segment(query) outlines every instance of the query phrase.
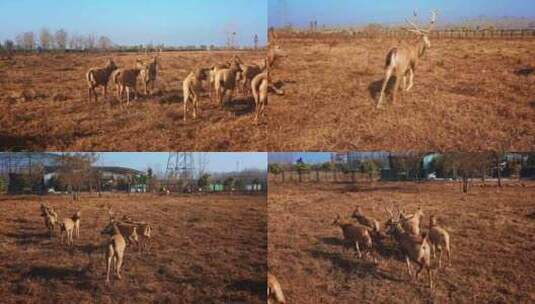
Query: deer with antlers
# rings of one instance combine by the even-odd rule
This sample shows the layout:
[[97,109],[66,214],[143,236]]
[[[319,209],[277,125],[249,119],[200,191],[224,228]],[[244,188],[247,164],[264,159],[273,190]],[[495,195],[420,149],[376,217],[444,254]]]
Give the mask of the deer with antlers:
[[[417,34],[419,38],[411,43],[403,43],[396,47],[391,48],[387,53],[385,67],[385,78],[381,90],[379,99],[376,106],[378,108],[382,105],[384,97],[385,90],[391,76],[395,73],[396,78],[393,90],[393,102],[396,102],[399,88],[399,83],[400,79],[403,79],[403,88],[405,91],[409,91],[413,85],[414,72],[417,62],[424,54],[427,49],[431,47],[431,44],[428,35],[433,28],[436,20],[437,11],[432,11],[432,14],[429,25],[427,29],[423,29],[414,22],[406,18],[406,22],[409,24],[410,28],[403,28],[406,30]],[[406,84],[406,78],[408,75],[409,81],[408,87]]]

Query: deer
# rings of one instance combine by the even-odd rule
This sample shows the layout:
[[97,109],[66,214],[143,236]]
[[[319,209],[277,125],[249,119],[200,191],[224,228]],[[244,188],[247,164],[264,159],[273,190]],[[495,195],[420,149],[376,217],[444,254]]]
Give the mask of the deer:
[[117,90],[117,94],[121,107],[123,107],[122,102],[123,98],[123,94],[126,90],[126,106],[128,107],[130,103],[130,94],[132,90],[134,94],[134,99],[137,99],[137,88],[136,90],[137,82],[137,78],[141,71],[138,64],[136,64],[136,67],[128,69],[126,68],[121,68],[114,71],[111,77],[113,82],[116,86]]
[[[407,232],[402,228],[400,215],[395,216],[391,210],[385,208],[386,211],[390,216],[386,224],[386,233],[392,236],[397,243],[401,251],[405,258],[407,268],[410,278],[418,280],[419,273],[425,268],[427,270],[429,279],[429,288],[433,290],[433,282],[431,264],[431,256],[429,240],[429,235],[427,232],[423,237],[420,235],[414,235]],[[412,274],[412,267],[411,262],[416,263],[419,267],[414,277]]]
[[81,213],[79,210],[70,218],[64,218],[62,222],[60,223],[61,243],[63,243],[64,233],[63,235],[64,231],[67,237],[67,245],[72,246],[74,245],[73,237],[73,233],[78,225],[79,228],[79,224]]
[[447,255],[447,259],[448,265],[451,265],[450,254],[451,254],[450,241],[450,237],[448,232],[443,228],[438,225],[436,216],[432,215],[430,218],[429,227],[429,237],[433,258],[436,258],[436,251],[438,250],[439,254],[438,263],[439,270],[442,266],[442,255],[444,249]]
[[404,211],[398,209],[398,212],[400,216],[401,224],[404,230],[414,235],[419,235],[420,233],[420,222],[424,215],[423,211],[420,206],[418,209],[414,214],[410,215],[406,215]]
[[372,231],[378,232],[380,229],[379,222],[375,219],[371,217],[364,215],[360,206],[356,206],[356,207],[351,216],[354,219],[360,224],[368,227],[372,229],[374,230]]
[[268,304],[286,304],[286,300],[282,291],[282,289],[279,282],[275,276],[270,272],[268,270],[267,279],[267,283],[268,287],[267,288],[267,292]]
[[232,98],[233,93],[236,86],[236,80],[237,74],[242,72],[239,62],[234,61],[229,68],[219,69],[215,74],[215,92],[218,103],[222,108],[223,106],[224,99],[228,92],[230,92],[230,98]]
[[139,60],[136,63],[137,68],[140,69],[140,77],[144,86],[144,91],[145,95],[149,95],[154,88],[154,85],[156,81],[157,75],[157,69],[159,66],[159,58],[157,54],[149,62],[145,63]]
[[[107,269],[106,280],[106,285],[110,283],[110,273],[113,267],[115,270],[115,274],[120,281],[122,278],[120,272],[124,257],[125,247],[126,249],[126,243],[125,239],[122,234],[115,221],[111,221],[101,232],[102,235],[108,234],[111,237],[107,240],[106,247],[106,265]],[[134,226],[133,235],[133,239],[137,241],[137,232]]]
[[[425,53],[425,51],[431,47],[431,43],[429,39],[428,35],[433,28],[435,24],[437,12],[433,10],[429,25],[427,29],[423,29],[413,22],[408,19],[405,20],[411,28],[403,28],[408,31],[415,33],[419,38],[411,43],[403,43],[390,49],[387,53],[385,63],[385,78],[382,85],[379,99],[376,105],[379,109],[383,103],[385,90],[390,78],[391,78],[394,73],[396,78],[393,90],[393,102],[396,103],[400,79],[403,79],[403,89],[408,92],[413,86],[414,71],[419,60]],[[409,79],[409,85],[406,87],[406,80],[407,74]]]
[[345,223],[341,222],[341,218],[339,214],[335,219],[332,224],[341,228],[343,233],[344,239],[351,242],[354,246],[358,254],[359,258],[362,258],[362,254],[360,249],[361,245],[367,248],[372,249],[372,239],[368,230],[368,229],[363,226],[350,224],[351,223]]
[[149,248],[152,235],[152,227],[149,223],[137,221],[125,215],[121,220],[121,224],[134,225],[139,233],[136,233],[138,240],[135,240],[139,251],[149,250]]
[[267,105],[268,89],[268,72],[264,72],[257,75],[252,79],[251,84],[251,88],[253,96],[255,103],[255,116],[254,121],[258,123],[258,120],[263,114],[266,103]]
[[53,208],[51,208],[41,203],[41,216],[43,216],[45,225],[49,232],[49,237],[51,238],[56,224],[58,223],[58,215]]
[[183,120],[186,121],[187,119],[188,105],[191,100],[192,106],[192,116],[195,120],[197,116],[198,105],[200,96],[202,89],[202,81],[207,79],[209,71],[208,69],[197,69],[191,72],[182,83],[183,89],[183,97],[184,103],[183,105],[184,109]]
[[108,59],[105,66],[101,68],[97,67],[90,68],[86,74],[86,78],[88,85],[88,95],[89,103],[91,100],[92,95],[97,103],[98,101],[98,97],[96,93],[96,87],[103,86],[103,90],[104,98],[106,98],[107,92],[107,86],[111,73],[118,68],[115,63],[112,59]]

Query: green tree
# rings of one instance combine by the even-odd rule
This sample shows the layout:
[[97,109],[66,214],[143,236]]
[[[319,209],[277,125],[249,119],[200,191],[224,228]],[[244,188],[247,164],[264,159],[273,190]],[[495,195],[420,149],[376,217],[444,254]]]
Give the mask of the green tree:
[[282,167],[278,164],[269,164],[268,167],[268,171],[273,174],[277,175],[281,173],[282,169]]
[[325,162],[320,165],[320,168],[325,171],[330,171],[335,168],[334,167],[332,162]]
[[7,183],[4,177],[0,176],[0,193],[4,193],[7,189]]
[[198,179],[197,184],[197,186],[202,189],[206,189],[209,186],[210,182],[210,175],[208,174],[204,174]]
[[228,177],[224,180],[223,185],[227,191],[232,191],[232,190],[234,186],[235,181],[234,177]]
[[379,170],[379,167],[375,161],[371,160],[365,160],[361,162],[360,167],[360,171],[365,174],[367,174],[369,179],[372,180],[374,176],[375,175],[376,175]]
[[234,183],[234,187],[239,191],[244,190],[242,189],[244,185],[244,184],[243,180],[239,179],[237,179]]
[[298,174],[299,182],[302,182],[302,175],[305,173],[309,172],[311,166],[303,162],[299,162],[294,165],[294,169],[296,170]]

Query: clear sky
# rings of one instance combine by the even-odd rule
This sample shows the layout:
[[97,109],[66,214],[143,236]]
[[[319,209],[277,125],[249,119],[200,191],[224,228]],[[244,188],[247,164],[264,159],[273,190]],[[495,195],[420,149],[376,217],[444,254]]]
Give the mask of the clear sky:
[[325,162],[330,161],[331,153],[329,152],[273,152],[269,154],[269,159],[274,162],[285,161],[291,160],[293,164],[297,159],[302,158],[305,163],[321,163]]
[[403,22],[405,17],[410,17],[415,9],[419,14],[419,18],[428,19],[432,9],[436,9],[440,12],[436,23],[453,23],[465,19],[469,19],[482,16],[491,17],[535,17],[535,0],[529,0],[402,0],[286,0],[268,0],[268,20],[269,26],[280,26],[289,23],[295,26],[307,26],[312,19],[316,19],[319,25],[361,25],[371,23],[392,24]]
[[64,28],[68,33],[104,35],[109,37],[113,42],[123,45],[144,44],[148,43],[172,45],[225,45],[227,32],[237,32],[236,41],[243,45],[252,45],[254,35],[258,34],[261,43],[265,43],[267,32],[267,0],[75,0],[0,0],[0,40],[13,39],[19,33],[27,31],[38,33],[43,26],[55,32],[58,28]]
[[[207,161],[207,166],[206,168],[208,172],[224,172],[235,171],[239,166],[239,170],[246,169],[256,169],[267,170],[267,153],[259,152],[210,152],[205,154]],[[153,168],[154,172],[165,171],[168,159],[169,153],[165,152],[104,152],[99,153],[100,157],[98,165],[111,166],[121,166],[145,171],[149,167]],[[194,153],[194,162],[198,161],[198,153]]]

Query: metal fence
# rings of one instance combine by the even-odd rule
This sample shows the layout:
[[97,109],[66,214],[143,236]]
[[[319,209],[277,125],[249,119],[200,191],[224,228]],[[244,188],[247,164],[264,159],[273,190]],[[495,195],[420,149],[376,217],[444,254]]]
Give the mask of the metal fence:
[[[339,38],[395,38],[414,37],[414,34],[402,29],[384,29],[386,30],[364,31],[343,30],[337,31],[277,31],[273,36],[277,39],[306,38],[311,39],[330,38],[334,39]],[[445,30],[436,30],[429,33],[429,37],[433,39],[530,39],[535,38],[535,29],[512,29],[474,30],[466,29],[462,30],[456,29],[447,29]]]

